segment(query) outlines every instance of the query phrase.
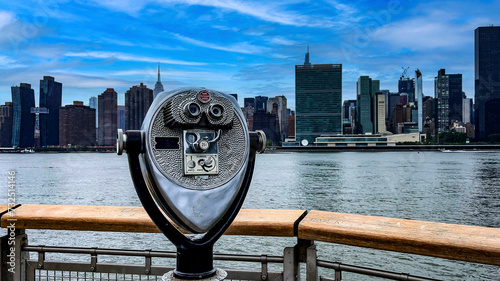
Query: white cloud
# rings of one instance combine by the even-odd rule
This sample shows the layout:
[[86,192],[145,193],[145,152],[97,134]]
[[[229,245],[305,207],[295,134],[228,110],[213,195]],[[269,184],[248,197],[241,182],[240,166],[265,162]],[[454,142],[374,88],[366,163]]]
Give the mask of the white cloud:
[[206,65],[206,63],[175,60],[163,58],[152,57],[140,56],[122,53],[116,52],[94,51],[90,51],[88,52],[69,52],[64,54],[65,56],[70,57],[94,58],[101,59],[115,59],[123,61],[151,62],[157,63],[157,62],[166,64],[181,65]]
[[[258,3],[252,2],[246,2],[234,0],[213,0],[209,1],[203,0],[148,0],[144,1],[124,0],[94,0],[93,2],[97,5],[103,6],[111,10],[124,12],[134,16],[150,2],[156,2],[165,5],[181,4],[182,5],[195,5],[218,8],[224,10],[233,11],[265,21],[285,25],[329,28],[333,26],[342,25],[342,22],[336,22],[327,18],[309,17],[296,12],[292,12],[281,9],[279,5],[271,4],[275,2],[262,2]],[[345,11],[348,6],[336,3],[336,5]]]
[[[199,80],[208,81],[219,80],[217,81],[226,80],[231,80],[231,77],[222,73],[214,72],[190,71],[171,70],[167,70],[161,69],[161,76],[163,81],[163,78],[182,80]],[[157,70],[155,69],[146,69],[142,70],[129,70],[119,71],[109,74],[115,76],[153,76],[156,80]]]
[[57,79],[63,83],[65,87],[86,88],[98,88],[121,87],[126,87],[131,85],[131,82],[120,79],[112,78],[99,77],[69,73],[57,73]]
[[248,54],[257,54],[267,52],[268,48],[252,45],[246,42],[243,42],[231,45],[217,45],[213,43],[206,42],[196,39],[188,37],[178,34],[171,34],[175,37],[180,40],[190,44],[207,48],[225,51],[232,52]]
[[293,40],[288,39],[280,36],[277,36],[272,38],[268,41],[272,44],[283,45],[290,46],[298,44],[298,42]]
[[10,57],[2,55],[0,55],[0,67],[5,68],[7,68],[8,65],[15,64],[16,62],[15,60]]
[[182,4],[207,6],[229,10],[254,17],[265,21],[277,23],[285,25],[300,26],[306,26],[317,27],[322,26],[327,27],[333,24],[327,20],[323,21],[298,14],[290,12],[280,11],[278,6],[269,5],[273,2],[257,3],[251,2],[247,3],[233,0],[214,0],[210,1],[202,0],[178,0],[176,1],[168,1],[169,3],[173,2],[177,2]]
[[148,2],[153,2],[151,1],[146,1],[124,0],[93,0],[93,1],[96,5],[103,6],[113,11],[119,11],[124,12],[131,15],[134,15],[144,7],[147,3]]
[[331,1],[327,1],[327,2],[342,14],[345,16],[349,16],[353,14],[357,13],[357,10],[354,8],[348,5],[338,2],[340,1],[333,0],[329,0]]
[[13,12],[7,11],[1,11],[0,9],[0,30],[5,26],[11,24],[15,19],[15,15]]
[[466,17],[461,12],[451,12],[447,10],[437,9],[432,10],[424,10],[427,14],[414,17],[407,17],[403,20],[388,24],[377,29],[371,34],[367,34],[372,40],[386,42],[388,47],[396,49],[425,50],[439,48],[445,48],[449,50],[458,49],[471,44],[473,36],[474,29],[483,24],[488,22],[488,19],[484,17],[471,19]]

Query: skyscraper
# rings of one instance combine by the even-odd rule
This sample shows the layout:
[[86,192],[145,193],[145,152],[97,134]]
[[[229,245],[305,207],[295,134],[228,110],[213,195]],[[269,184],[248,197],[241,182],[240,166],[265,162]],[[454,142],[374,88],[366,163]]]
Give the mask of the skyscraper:
[[278,117],[276,113],[278,105],[275,103],[273,104],[274,108],[271,113],[263,111],[253,113],[252,130],[261,130],[265,132],[267,139],[272,141],[274,144],[278,144],[280,140],[280,134],[279,130]]
[[43,80],[40,80],[40,86],[39,107],[48,109],[48,114],[39,114],[40,140],[40,144],[42,147],[54,145],[59,145],[59,109],[62,104],[62,84],[54,80],[54,77],[44,75]]
[[264,96],[256,96],[255,99],[255,112],[267,112],[268,106],[267,108],[268,97]]
[[385,94],[381,92],[377,92],[374,96],[373,107],[373,122],[374,128],[373,132],[376,133],[384,133],[387,131],[386,126],[386,120],[385,116],[386,106],[386,96]]
[[487,27],[478,27],[475,31],[475,113],[474,113],[476,133],[476,137],[481,140],[486,140],[490,134],[499,133],[500,131],[496,131],[494,126],[490,126],[491,130],[486,129],[486,123],[490,116],[496,112],[500,111],[500,108],[494,108],[494,102],[488,107],[494,111],[486,111],[486,103],[491,100],[500,98],[500,26],[489,26]]
[[343,112],[342,114],[344,119],[349,119],[350,117],[350,109],[353,105],[355,108],[356,102],[356,100],[345,100],[343,103]]
[[117,94],[113,88],[109,88],[98,97],[98,144],[102,146],[111,146],[116,143],[117,125]]
[[307,47],[307,53],[305,54],[305,58],[304,65],[311,65],[309,58],[309,44]]
[[388,100],[386,100],[386,104],[388,108],[388,113],[387,117],[388,121],[391,120],[392,120],[392,115],[396,106],[397,103],[400,103],[401,99],[400,94],[398,93],[389,93],[388,98]]
[[427,120],[427,119],[431,120],[434,118],[435,112],[435,108],[434,104],[435,102],[434,98],[430,97],[431,96],[427,96],[423,98],[423,102],[422,111],[423,120]]
[[[295,74],[296,114],[296,140],[300,142],[305,139],[310,143],[314,142],[316,137],[323,135],[334,135],[342,133],[342,64],[304,64],[295,66]],[[308,62],[308,56],[306,56],[306,63]]]
[[153,93],[153,98],[157,98],[155,97],[160,93],[164,91],[164,89],[160,79],[160,65],[158,62],[158,78],[156,83],[155,86]]
[[11,147],[12,145],[12,129],[13,113],[13,109],[12,102],[6,102],[5,105],[0,105],[0,147]]
[[467,123],[472,123],[473,121],[473,103],[472,98],[465,98],[463,99],[462,112],[462,122],[466,124]]
[[488,138],[489,141],[491,137],[491,136],[495,134],[500,134],[500,98],[493,98],[495,99],[491,99],[485,103],[485,111],[487,114],[487,118],[485,121],[485,130],[487,134]]
[[33,147],[34,145],[35,115],[31,113],[31,108],[35,106],[35,102],[34,91],[29,83],[21,83],[20,86],[14,86],[11,88],[13,109],[12,140],[12,146],[19,147]]
[[90,98],[89,99],[89,107],[95,109],[95,121],[96,139],[96,143],[98,139],[98,101],[97,97],[93,96]]
[[451,120],[462,121],[462,103],[463,98],[462,85],[462,74],[446,74],[445,69],[440,69],[435,79],[435,98],[437,101],[437,110],[436,114],[437,118],[437,128],[438,132],[444,132],[448,131]]
[[249,106],[252,106],[250,107],[255,108],[255,98],[244,98],[244,106],[245,108]]
[[[418,68],[415,72],[416,76],[416,86],[415,90],[416,94],[418,110],[417,113],[417,117],[418,129],[419,133],[423,133],[423,79],[421,71]],[[411,121],[415,122],[415,119]]]
[[267,112],[272,114],[275,109],[275,114],[277,115],[278,121],[278,129],[280,137],[280,141],[284,141],[287,136],[288,119],[287,106],[287,100],[285,96],[277,96],[273,98],[269,98],[267,104]]
[[405,77],[406,73],[406,71],[405,71],[398,82],[398,92],[400,95],[403,94],[407,94],[408,97],[407,102],[415,102],[415,81],[413,78]]
[[134,86],[129,89],[125,94],[125,130],[140,130],[145,116],[153,100],[153,90],[150,89],[142,83],[138,86]]
[[97,97],[93,96],[89,98],[89,107],[92,108],[96,109],[97,111],[97,106],[98,102]]
[[95,117],[95,113],[96,109],[83,105],[83,102],[74,100],[73,105],[66,105],[65,107],[61,107],[59,111],[60,116],[59,121],[60,121],[59,125],[60,129],[59,141],[60,145],[85,146],[94,146],[96,142]]
[[125,125],[125,116],[126,110],[125,106],[121,105],[118,105],[117,108],[117,127],[118,129],[122,129],[124,131],[126,130]]
[[372,103],[376,92],[380,91],[380,80],[373,80],[367,76],[360,76],[357,82],[357,91],[356,114],[356,124],[357,132],[361,134],[372,133],[374,132],[373,115]]

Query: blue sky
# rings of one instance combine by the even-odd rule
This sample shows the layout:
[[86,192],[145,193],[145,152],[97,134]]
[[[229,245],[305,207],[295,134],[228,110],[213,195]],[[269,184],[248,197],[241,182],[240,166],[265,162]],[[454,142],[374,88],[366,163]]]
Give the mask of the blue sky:
[[343,99],[355,99],[355,83],[360,75],[366,75],[381,80],[381,88],[397,92],[397,83],[403,67],[409,67],[411,76],[418,67],[424,75],[424,94],[434,96],[434,78],[440,68],[446,68],[447,73],[463,73],[463,88],[469,98],[474,96],[474,28],[499,23],[500,1],[335,1],[295,1],[177,0],[172,1],[156,0],[144,1],[122,0],[69,1],[61,0],[41,1],[0,1],[0,104],[11,100],[10,87],[23,82],[32,84],[38,104],[39,81],[45,75],[50,75],[63,84],[63,104],[70,104],[74,100],[81,100],[88,104],[89,97],[96,96],[110,86],[119,93],[119,104],[124,104],[124,94],[127,89],[142,82],[153,89],[156,79],[157,62],[161,63],[162,81],[166,91],[191,86],[204,87],[238,94],[241,102],[244,97],[285,95],[291,108],[295,107],[294,88],[294,65],[303,63],[307,45],[310,46],[311,63],[343,63]]

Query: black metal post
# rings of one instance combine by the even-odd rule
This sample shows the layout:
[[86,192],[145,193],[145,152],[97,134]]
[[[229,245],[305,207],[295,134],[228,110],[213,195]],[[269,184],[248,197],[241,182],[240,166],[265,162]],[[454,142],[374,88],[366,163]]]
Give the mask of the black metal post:
[[197,246],[191,245],[187,247],[184,245],[177,245],[177,258],[176,269],[174,272],[174,276],[183,279],[201,279],[213,276],[217,272],[213,266],[213,243],[205,246]]

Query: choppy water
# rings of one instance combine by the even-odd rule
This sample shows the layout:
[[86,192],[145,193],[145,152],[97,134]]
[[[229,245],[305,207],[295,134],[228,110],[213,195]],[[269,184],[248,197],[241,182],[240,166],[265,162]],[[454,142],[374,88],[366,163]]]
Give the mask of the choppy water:
[[[461,153],[419,152],[405,152],[280,153],[258,155],[252,185],[243,208],[290,209],[319,210],[491,227],[500,227],[500,152],[465,152]],[[17,202],[23,204],[47,204],[141,206],[129,176],[127,158],[113,154],[85,153],[64,154],[0,154],[0,171],[5,175],[13,169],[17,172]],[[319,258],[448,280],[500,280],[500,267],[476,264],[337,245],[319,243],[318,254]],[[116,248],[173,250],[173,245],[161,234],[56,231],[38,230],[28,232],[30,244]],[[293,245],[295,241],[289,238],[239,237],[221,237],[214,249],[218,252],[281,255],[284,247]],[[7,204],[6,175],[0,191],[0,204]],[[362,280],[362,278],[346,276],[350,280]]]

